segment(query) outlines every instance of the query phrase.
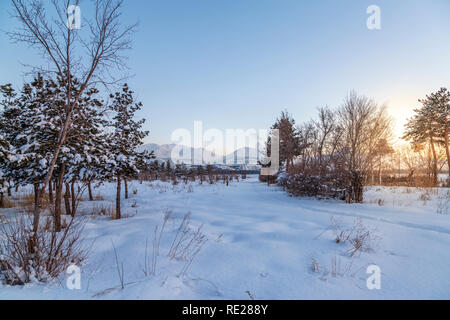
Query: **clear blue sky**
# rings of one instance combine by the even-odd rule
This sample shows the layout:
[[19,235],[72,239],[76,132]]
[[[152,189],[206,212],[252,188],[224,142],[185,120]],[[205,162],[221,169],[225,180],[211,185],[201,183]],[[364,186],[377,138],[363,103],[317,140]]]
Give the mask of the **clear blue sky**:
[[[315,1],[285,0],[125,0],[126,21],[139,21],[138,31],[134,38],[134,49],[130,53],[130,67],[135,76],[129,81],[145,108],[139,115],[148,119],[147,125],[151,133],[147,142],[169,143],[172,130],[179,128],[192,129],[194,120],[202,120],[206,128],[251,128],[260,129],[269,127],[282,109],[287,108],[299,122],[310,119],[319,105],[338,106],[348,92],[353,89],[390,106],[390,113],[398,119],[397,133],[420,97],[442,86],[450,87],[450,0],[410,0],[406,1],[348,0]],[[21,44],[10,44],[5,35],[0,34],[0,83],[12,82],[16,87],[21,86],[26,69],[21,63],[39,63],[38,55]],[[380,5],[382,30],[371,31],[366,28],[366,8],[372,4]],[[9,30],[17,25],[8,17],[9,1],[2,0],[0,4],[0,29]]]

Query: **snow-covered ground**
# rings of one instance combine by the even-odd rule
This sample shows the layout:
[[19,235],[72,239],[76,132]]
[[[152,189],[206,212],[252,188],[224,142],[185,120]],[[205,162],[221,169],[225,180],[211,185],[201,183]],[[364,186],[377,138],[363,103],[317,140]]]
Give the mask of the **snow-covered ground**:
[[[123,209],[129,217],[117,222],[104,217],[86,215],[85,243],[92,246],[92,253],[82,269],[81,291],[66,289],[66,276],[51,284],[31,284],[24,287],[0,286],[0,299],[249,299],[250,295],[257,299],[450,299],[450,213],[445,205],[449,195],[445,189],[428,190],[411,188],[369,188],[365,195],[365,204],[347,204],[332,200],[323,201],[290,197],[278,187],[259,183],[255,176],[245,181],[233,182],[228,188],[224,185],[193,184],[191,188],[182,184],[175,186],[161,182],[145,183],[132,182],[129,189],[131,198],[123,202]],[[190,265],[183,259],[171,259],[167,256],[181,221],[187,213],[191,213],[191,227],[194,232],[203,224],[201,231],[208,240]],[[341,225],[345,230],[359,221],[370,231],[372,250],[349,257],[350,243],[337,243],[329,225]],[[155,225],[160,231],[166,212],[172,212],[162,237],[154,274],[144,274],[146,257],[151,270]],[[87,213],[90,207],[113,207],[114,184],[107,184],[95,190],[106,199],[96,203],[83,202],[80,211]],[[368,290],[366,283],[369,276],[366,272],[369,265],[377,265],[381,271],[381,290]],[[124,290],[119,279],[114,247],[116,248],[119,264],[123,264]],[[186,266],[188,271],[180,275]],[[2,210],[0,214],[12,211]]]

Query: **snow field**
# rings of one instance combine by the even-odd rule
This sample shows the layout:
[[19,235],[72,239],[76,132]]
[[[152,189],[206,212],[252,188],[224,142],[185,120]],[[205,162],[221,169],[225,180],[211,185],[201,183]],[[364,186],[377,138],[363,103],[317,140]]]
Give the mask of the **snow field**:
[[[191,187],[160,182],[130,182],[130,199],[123,201],[123,213],[129,217],[115,222],[108,217],[84,215],[78,219],[86,219],[85,244],[92,247],[89,259],[82,269],[82,290],[69,290],[65,288],[67,275],[62,275],[60,280],[50,284],[31,284],[24,287],[0,286],[0,299],[249,299],[248,291],[257,299],[450,299],[450,214],[437,214],[440,203],[448,197],[445,189],[428,190],[370,187],[365,194],[365,204],[347,204],[333,200],[318,201],[314,199],[292,198],[276,186],[267,187],[254,177],[225,186],[193,183]],[[190,226],[193,233],[203,224],[201,231],[207,240],[185,272],[186,259],[170,259],[168,255],[181,222],[187,213],[191,214]],[[370,252],[359,252],[351,258],[348,253],[349,243],[337,243],[330,227],[333,220],[344,228],[351,228],[359,218],[363,225],[370,229],[373,239]],[[104,200],[93,202],[82,202],[80,212],[88,213],[94,206],[114,207],[115,184],[105,184],[93,192],[101,194]],[[162,235],[154,274],[149,274],[152,264],[155,225],[160,232],[166,212],[172,213]],[[365,284],[369,276],[366,272],[368,265],[377,265],[381,270],[381,290],[369,290]],[[123,265],[124,290],[118,274]],[[137,188],[136,196],[131,192]]]

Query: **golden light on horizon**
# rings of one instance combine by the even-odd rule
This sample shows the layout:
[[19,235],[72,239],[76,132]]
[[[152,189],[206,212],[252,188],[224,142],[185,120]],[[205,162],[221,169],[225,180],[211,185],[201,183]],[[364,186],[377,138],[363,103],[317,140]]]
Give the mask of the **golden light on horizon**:
[[411,118],[414,114],[414,110],[421,105],[418,100],[425,96],[419,92],[417,93],[412,93],[401,95],[393,95],[391,99],[390,99],[384,103],[387,107],[387,109],[394,121],[393,126],[394,144],[402,144],[406,142],[401,139],[404,133],[405,126],[409,118]]

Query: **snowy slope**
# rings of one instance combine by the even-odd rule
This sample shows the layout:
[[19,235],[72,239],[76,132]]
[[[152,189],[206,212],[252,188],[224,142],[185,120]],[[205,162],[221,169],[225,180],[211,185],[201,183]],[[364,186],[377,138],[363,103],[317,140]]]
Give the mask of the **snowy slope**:
[[[92,244],[92,254],[87,264],[82,268],[82,290],[65,290],[65,277],[56,283],[47,285],[33,284],[23,288],[0,286],[0,299],[248,299],[247,290],[257,299],[450,299],[450,214],[436,214],[437,207],[448,195],[439,190],[430,192],[409,188],[370,188],[366,194],[366,204],[347,205],[341,202],[291,198],[277,187],[268,187],[254,178],[229,185],[194,185],[192,193],[183,183],[175,187],[159,182],[139,184],[133,182],[130,190],[137,188],[139,193],[124,203],[124,210],[134,217],[117,221],[101,218],[83,217],[89,221],[85,229],[86,243]],[[167,256],[180,221],[187,212],[191,212],[193,228],[204,224],[203,229],[208,241],[184,276],[178,276],[184,265],[183,261],[169,260]],[[331,232],[323,232],[329,227],[331,217],[345,226],[351,226],[359,217],[365,226],[375,229],[378,240],[373,242],[373,251],[350,258],[347,253],[348,245],[336,243]],[[149,239],[149,256],[155,225],[161,226],[166,210],[174,211],[163,236],[155,275],[145,276],[142,271],[145,258],[146,239]],[[381,268],[381,290],[367,290],[367,266],[373,264]],[[125,289],[120,288],[112,242],[116,248],[120,261],[124,263]],[[105,185],[98,190],[106,199],[103,203],[111,206],[114,198],[114,185]],[[84,202],[82,211],[93,204]],[[313,260],[318,267],[318,272],[313,271]],[[135,200],[138,208],[130,207]]]

